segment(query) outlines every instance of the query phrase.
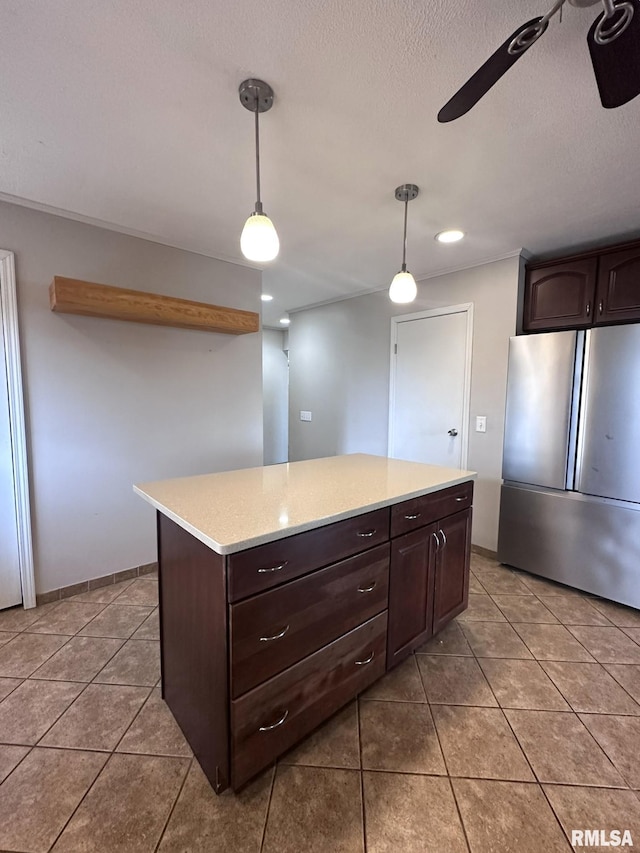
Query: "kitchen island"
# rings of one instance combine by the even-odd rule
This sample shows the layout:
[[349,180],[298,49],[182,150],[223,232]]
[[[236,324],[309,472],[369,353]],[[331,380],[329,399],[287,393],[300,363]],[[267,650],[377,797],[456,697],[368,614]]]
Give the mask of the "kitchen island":
[[442,628],[467,606],[473,472],[358,454],[136,485],[134,490],[157,509],[162,693],[215,791],[237,789]]

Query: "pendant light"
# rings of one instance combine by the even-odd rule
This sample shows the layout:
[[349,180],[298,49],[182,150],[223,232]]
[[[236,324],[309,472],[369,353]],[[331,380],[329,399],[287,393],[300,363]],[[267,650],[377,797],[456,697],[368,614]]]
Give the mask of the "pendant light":
[[389,288],[389,298],[396,303],[410,303],[416,298],[417,288],[415,280],[411,273],[407,271],[406,262],[407,232],[407,214],[408,202],[416,198],[420,192],[418,186],[411,184],[405,184],[395,189],[395,198],[404,203],[404,223],[403,256],[401,269],[395,276]]
[[245,223],[241,236],[240,243],[243,255],[249,260],[257,262],[265,262],[273,260],[279,253],[279,241],[277,233],[273,224],[263,211],[260,193],[259,118],[259,114],[267,111],[272,107],[274,95],[272,88],[266,83],[257,79],[247,79],[240,84],[239,91],[240,100],[243,106],[255,114],[256,175],[257,198],[254,210]]

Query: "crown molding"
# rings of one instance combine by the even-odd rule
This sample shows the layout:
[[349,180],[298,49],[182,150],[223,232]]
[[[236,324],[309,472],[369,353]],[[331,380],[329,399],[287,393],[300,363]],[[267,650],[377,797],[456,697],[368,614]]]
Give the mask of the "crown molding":
[[0,201],[60,217],[91,226],[100,228],[128,236],[220,261],[262,271],[262,267],[243,258],[233,257],[220,254],[214,254],[192,245],[174,242],[160,236],[83,214],[46,204],[38,201],[0,192]]

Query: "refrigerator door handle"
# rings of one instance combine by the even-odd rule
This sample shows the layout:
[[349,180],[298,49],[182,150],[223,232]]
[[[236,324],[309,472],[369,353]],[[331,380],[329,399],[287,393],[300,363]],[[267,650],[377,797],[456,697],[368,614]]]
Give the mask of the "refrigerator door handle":
[[[592,329],[584,331],[584,352],[582,364],[579,407],[577,419],[577,433],[575,441],[575,473],[573,483],[567,487],[577,491],[581,491],[581,484],[583,465],[585,426],[587,410],[587,401],[582,389],[586,389],[588,385]],[[574,410],[578,409],[578,406],[574,406]]]

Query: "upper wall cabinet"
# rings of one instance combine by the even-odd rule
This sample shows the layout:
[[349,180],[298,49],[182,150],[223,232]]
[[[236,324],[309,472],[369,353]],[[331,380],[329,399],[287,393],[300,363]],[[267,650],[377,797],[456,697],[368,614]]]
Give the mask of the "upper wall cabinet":
[[526,267],[523,331],[530,332],[585,328],[590,326],[640,321],[640,242],[608,250],[592,251],[580,256],[539,264],[531,263]]
[[524,315],[523,327],[525,331],[531,331],[573,328],[581,328],[591,325],[595,298],[597,267],[597,259],[592,259],[563,263],[537,269],[528,269],[525,292]]
[[640,320],[640,247],[603,255],[599,260],[597,292],[597,308],[594,323],[615,323],[636,320]]

